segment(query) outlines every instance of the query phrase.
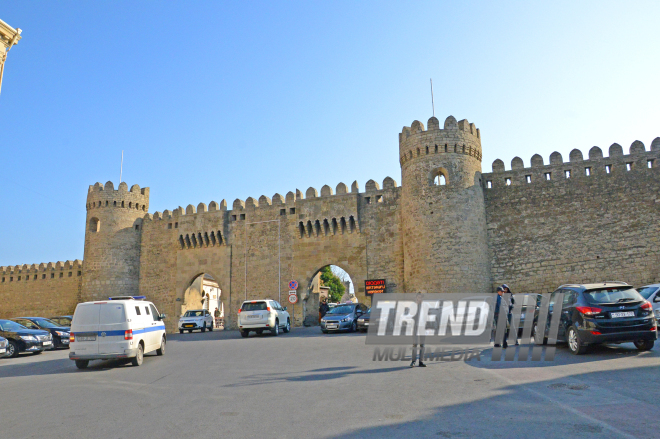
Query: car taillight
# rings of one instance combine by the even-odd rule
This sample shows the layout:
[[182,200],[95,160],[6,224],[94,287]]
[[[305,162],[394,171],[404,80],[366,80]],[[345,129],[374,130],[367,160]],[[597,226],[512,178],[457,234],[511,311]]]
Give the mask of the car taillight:
[[602,333],[598,331],[592,331],[590,332],[594,335],[602,335]]
[[652,309],[652,305],[649,301],[645,301],[640,307],[641,309],[646,310],[650,310]]
[[271,308],[269,307],[267,307],[267,311],[270,312],[271,310]]
[[239,315],[241,313],[241,309],[239,309],[238,312]]
[[601,308],[592,307],[580,306],[576,307],[576,308],[580,313],[584,315],[591,316],[599,314],[603,311]]
[[70,342],[75,342],[75,335],[74,333],[70,333]]
[[649,330],[654,331],[658,330],[657,329],[657,328],[658,327],[654,326]]
[[132,329],[128,329],[130,330],[126,330],[125,333],[124,339],[127,340],[132,340],[133,338],[133,333]]

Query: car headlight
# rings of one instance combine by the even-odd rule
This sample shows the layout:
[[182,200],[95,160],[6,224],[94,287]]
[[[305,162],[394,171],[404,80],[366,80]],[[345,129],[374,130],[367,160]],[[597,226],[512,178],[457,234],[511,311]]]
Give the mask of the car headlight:
[[34,336],[28,335],[24,336],[20,336],[21,339],[25,341],[36,342],[37,340]]
[[347,317],[341,320],[343,322],[348,322],[352,319],[349,317]]
[[1,340],[0,343],[0,348],[6,348],[7,344],[8,343],[4,340]]
[[68,337],[70,336],[69,333],[66,332],[56,331],[56,334],[61,337]]

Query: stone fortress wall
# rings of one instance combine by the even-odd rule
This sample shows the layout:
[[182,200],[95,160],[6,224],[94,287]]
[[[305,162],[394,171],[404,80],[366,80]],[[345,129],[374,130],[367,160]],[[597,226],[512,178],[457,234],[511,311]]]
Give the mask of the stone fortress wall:
[[557,151],[550,155],[550,164],[544,165],[542,156],[533,155],[530,168],[525,168],[522,160],[517,157],[512,160],[510,170],[506,170],[503,162],[499,159],[493,162],[492,173],[483,174],[493,285],[504,282],[510,283],[515,292],[549,292],[562,283],[620,280],[639,286],[660,281],[660,138],[655,138],[648,152],[642,142],[637,141],[632,144],[627,155],[623,155],[623,148],[616,143],[610,146],[608,156],[604,157],[600,147],[592,147],[587,158],[577,148],[571,151],[567,163]]
[[[624,280],[639,285],[658,280],[658,211],[660,207],[660,137],[654,141],[649,152],[639,141],[633,144],[629,155],[623,155],[621,146],[613,145],[606,159],[598,147],[591,150],[588,161],[575,149],[566,164],[559,153],[553,153],[547,167],[540,156],[533,156],[530,169],[517,157],[508,172],[500,160],[493,162],[493,173],[481,173],[481,133],[472,123],[449,116],[441,129],[438,119],[430,118],[426,128],[417,120],[399,134],[402,187],[389,177],[380,185],[371,179],[361,193],[357,183],[316,188],[243,200],[204,203],[149,214],[149,188],[120,184],[116,190],[111,182],[88,187],[84,266],[69,276],[65,268],[44,267],[45,273],[55,272],[55,278],[25,281],[23,273],[28,267],[2,267],[4,282],[0,284],[0,315],[71,313],[78,301],[103,299],[116,294],[141,294],[153,301],[161,312],[167,313],[167,331],[173,331],[185,299],[185,292],[197,276],[207,273],[219,283],[228,328],[235,328],[236,311],[245,299],[272,298],[287,306],[297,325],[318,315],[316,302],[309,292],[314,276],[326,265],[338,265],[350,274],[359,301],[369,303],[363,292],[365,279],[387,279],[387,292],[492,292],[496,284],[509,283],[515,292],[547,292],[562,283]],[[294,307],[287,302],[289,280],[298,280],[299,301]],[[445,184],[435,184],[441,175]]]
[[0,267],[0,318],[26,316],[46,316],[71,315],[80,299],[83,265],[80,260],[60,262]]

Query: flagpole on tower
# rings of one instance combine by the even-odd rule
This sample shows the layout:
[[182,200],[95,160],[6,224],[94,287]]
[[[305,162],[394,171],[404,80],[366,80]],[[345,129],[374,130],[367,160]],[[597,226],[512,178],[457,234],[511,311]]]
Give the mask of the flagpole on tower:
[[120,177],[119,182],[120,184],[122,180],[123,168],[123,151],[122,149],[121,158],[120,173]]
[[433,90],[432,77],[430,80],[431,89],[432,105],[433,118],[434,117],[435,117],[434,107],[434,103]]

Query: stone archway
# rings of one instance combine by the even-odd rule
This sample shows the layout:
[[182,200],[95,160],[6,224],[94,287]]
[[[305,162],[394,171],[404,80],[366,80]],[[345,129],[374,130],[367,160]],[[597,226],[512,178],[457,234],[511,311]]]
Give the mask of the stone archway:
[[367,304],[366,298],[363,292],[359,294],[356,282],[358,276],[357,272],[352,272],[340,265],[334,263],[330,263],[321,266],[317,269],[307,273],[306,278],[306,283],[304,286],[302,298],[303,314],[303,324],[306,326],[318,326],[318,313],[322,292],[316,290],[319,288],[316,282],[317,277],[325,267],[337,267],[346,274],[349,290],[344,294],[348,295],[351,288],[355,297],[357,298],[358,302]]
[[188,275],[180,279],[177,289],[176,305],[177,319],[187,310],[196,309],[207,309],[213,314],[217,305],[222,315],[222,329],[231,327],[231,313],[229,291],[225,286],[224,278],[218,276],[210,270],[203,271],[195,271]]

